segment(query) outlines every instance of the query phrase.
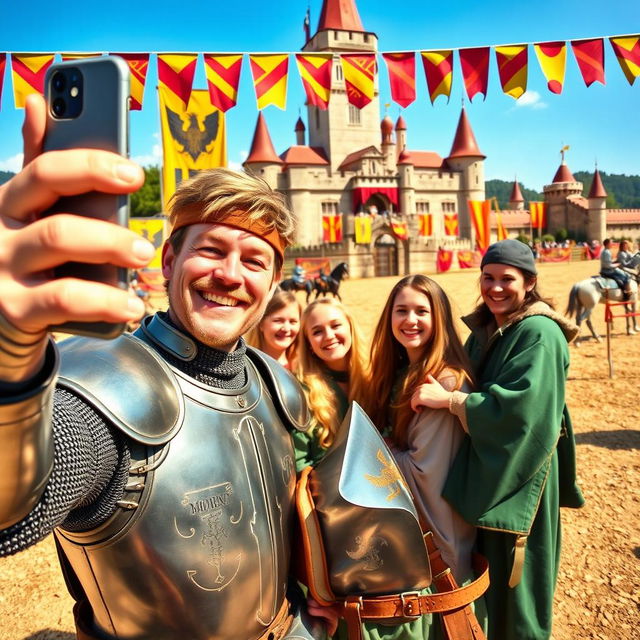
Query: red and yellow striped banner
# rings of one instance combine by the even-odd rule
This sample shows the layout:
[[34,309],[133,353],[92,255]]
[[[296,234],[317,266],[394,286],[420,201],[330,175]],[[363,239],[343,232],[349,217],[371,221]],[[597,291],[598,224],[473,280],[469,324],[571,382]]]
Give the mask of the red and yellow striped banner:
[[624,73],[626,78],[630,85],[634,84],[635,80],[640,74],[640,35],[625,37],[613,37],[609,38],[610,42],[621,68]]
[[488,82],[489,56],[490,48],[488,47],[461,49],[459,52],[460,60],[465,87],[469,100],[472,101],[473,97],[478,93],[482,94],[484,100],[486,97]]
[[62,61],[79,60],[96,57],[102,56],[102,53],[98,52],[92,53],[62,53],[61,56]]
[[307,98],[307,103],[326,111],[328,105],[331,91],[332,69],[333,58],[332,54],[307,54],[297,53],[296,58],[297,66]]
[[452,236],[458,236],[459,234],[458,213],[452,213],[450,214],[444,214],[444,221],[445,235]]
[[197,54],[159,54],[157,60],[159,85],[167,88],[167,104],[172,104],[175,109],[181,108],[186,110],[189,103],[197,61]]
[[374,96],[374,79],[376,71],[376,58],[375,54],[342,54],[340,55],[345,81],[348,102],[357,108],[360,109],[370,103]]
[[400,52],[398,53],[383,53],[382,55],[386,63],[388,71],[391,94],[393,101],[405,108],[416,100],[415,64],[415,52]]
[[406,222],[402,221],[391,221],[391,229],[394,236],[401,240],[406,240],[408,237],[408,226]]
[[47,70],[54,60],[54,54],[25,54],[11,54],[11,60],[15,108],[24,108],[26,97],[33,93],[38,93],[43,94],[44,90],[44,79]]
[[516,99],[517,99],[525,93],[527,86],[528,58],[528,46],[524,44],[522,45],[496,46],[495,51],[500,81],[504,93]]
[[487,249],[490,243],[490,214],[491,200],[477,201],[468,200],[469,211],[471,219],[476,235],[476,244],[479,250],[483,252]]
[[224,113],[237,104],[238,89],[242,63],[242,54],[204,54],[205,70],[211,104]]
[[453,251],[445,249],[439,249],[436,256],[436,268],[438,273],[446,272],[451,268],[453,257]]
[[534,44],[534,48],[543,73],[547,81],[548,89],[552,92],[558,94],[562,92],[565,74],[566,60],[566,42],[548,42]]
[[532,228],[536,228],[541,232],[546,226],[547,208],[545,202],[529,202],[530,211],[531,223]]
[[583,79],[588,88],[593,82],[599,82],[605,85],[604,64],[604,50],[603,41],[600,37],[595,39],[579,40],[571,42],[573,52]]
[[423,237],[429,237],[433,235],[433,218],[432,214],[427,213],[419,214],[419,235]]
[[130,72],[130,110],[142,110],[144,92],[149,63],[149,54],[141,53],[114,53],[110,55],[117,55],[123,58],[127,62]]
[[367,215],[363,216],[355,216],[354,222],[355,220],[355,242],[359,244],[367,244],[371,242],[372,236],[372,224],[371,217]]
[[2,103],[1,98],[2,100],[2,93],[4,77],[6,65],[6,53],[0,53],[0,109]]
[[499,241],[507,239],[508,236],[502,220],[502,214],[496,211],[497,240]]
[[443,95],[449,100],[451,90],[453,73],[453,54],[452,50],[443,50],[439,51],[422,51],[421,55],[431,102],[433,103],[438,96]]
[[251,54],[250,63],[258,109],[263,109],[271,104],[283,110],[286,108],[286,98],[288,75],[288,65],[289,59],[287,54]]
[[327,214],[322,216],[323,238],[323,242],[328,243],[338,243],[342,242],[343,235],[342,226],[342,215]]

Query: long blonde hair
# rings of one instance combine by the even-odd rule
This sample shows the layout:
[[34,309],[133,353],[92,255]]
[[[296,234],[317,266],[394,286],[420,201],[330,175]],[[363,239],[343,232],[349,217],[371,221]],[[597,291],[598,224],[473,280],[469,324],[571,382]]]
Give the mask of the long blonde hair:
[[348,364],[349,386],[348,401],[361,401],[362,391],[364,384],[364,369],[362,361],[362,340],[353,316],[342,304],[333,298],[323,298],[314,301],[306,307],[302,315],[299,351],[299,377],[307,389],[309,405],[317,422],[316,431],[320,446],[327,448],[332,444],[339,426],[338,401],[335,393],[327,381],[327,367],[314,352],[308,340],[307,332],[309,315],[320,305],[330,305],[340,309],[350,326],[351,344]]
[[[426,375],[430,374],[437,378],[445,371],[452,372],[456,379],[456,388],[460,388],[465,380],[472,381],[471,365],[454,326],[450,302],[441,287],[434,281],[421,274],[402,278],[392,289],[377,325],[372,342],[367,393],[363,401],[365,409],[376,426],[382,431],[391,423],[393,439],[398,446],[407,447],[407,427],[414,413],[410,405],[411,397],[416,387],[425,381]],[[406,350],[393,335],[391,327],[392,312],[396,297],[407,286],[427,296],[431,306],[432,330],[430,337],[419,360],[410,366]],[[407,374],[392,406],[392,394],[399,370],[408,366]]]
[[[264,319],[293,303],[297,305],[300,316],[302,311],[300,303],[292,292],[283,290],[278,287],[267,305],[261,320],[249,331],[245,337],[247,344],[256,348],[264,351],[265,345],[264,335],[261,328],[262,323]],[[294,372],[297,368],[298,348],[300,337],[300,332],[285,351],[290,370]]]

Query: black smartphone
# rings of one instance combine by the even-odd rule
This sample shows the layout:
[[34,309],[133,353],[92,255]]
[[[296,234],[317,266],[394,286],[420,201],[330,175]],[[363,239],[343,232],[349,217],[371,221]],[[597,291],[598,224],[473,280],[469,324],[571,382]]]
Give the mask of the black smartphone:
[[[102,56],[58,63],[50,67],[45,78],[45,97],[47,105],[47,123],[43,151],[79,148],[103,149],[128,157],[129,110],[128,105],[130,92],[128,64],[118,56]],[[44,215],[67,213],[100,219],[124,226],[129,224],[129,199],[127,195],[117,195],[93,192],[61,198]],[[73,277],[107,284],[128,289],[129,278],[128,269],[108,264],[92,264],[69,262],[53,270],[56,278]],[[126,323],[89,322],[70,322],[50,328],[56,331],[103,338],[115,338],[123,332]]]

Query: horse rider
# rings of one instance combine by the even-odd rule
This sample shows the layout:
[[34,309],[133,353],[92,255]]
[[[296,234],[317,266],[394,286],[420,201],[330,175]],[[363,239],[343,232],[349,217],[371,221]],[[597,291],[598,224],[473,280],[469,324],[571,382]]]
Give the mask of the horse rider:
[[630,283],[630,276],[619,268],[620,264],[618,261],[614,262],[610,247],[612,239],[608,238],[603,241],[603,249],[600,256],[601,266],[600,275],[604,277],[613,279],[617,284],[624,294],[625,299],[628,299],[631,292]]
[[297,285],[303,285],[306,279],[306,272],[303,266],[299,264],[296,264],[293,269],[292,278]]
[[622,268],[631,269],[636,269],[638,264],[639,254],[633,254],[630,250],[629,242],[626,240],[622,240],[619,247],[619,251],[617,255],[616,260]]

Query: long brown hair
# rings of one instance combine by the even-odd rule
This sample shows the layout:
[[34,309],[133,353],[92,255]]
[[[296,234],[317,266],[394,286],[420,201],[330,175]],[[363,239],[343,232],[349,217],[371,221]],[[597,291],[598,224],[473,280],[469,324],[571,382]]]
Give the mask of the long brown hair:
[[321,298],[308,305],[303,311],[301,323],[299,357],[299,377],[307,389],[309,405],[317,423],[316,430],[318,440],[321,446],[328,447],[332,444],[339,426],[338,401],[335,394],[327,380],[326,365],[314,352],[307,337],[308,319],[313,310],[320,305],[330,305],[339,309],[343,314],[350,325],[351,345],[348,364],[349,384],[348,400],[361,402],[362,388],[364,384],[364,370],[362,354],[362,340],[354,318],[344,305],[333,298]]
[[[472,368],[454,326],[450,302],[442,289],[434,280],[422,275],[413,275],[401,279],[392,289],[378,322],[372,342],[367,391],[364,407],[374,423],[382,431],[391,423],[393,438],[396,444],[403,447],[407,447],[407,427],[414,413],[410,405],[410,399],[416,387],[425,381],[428,373],[437,378],[446,370],[456,377],[456,388],[460,388],[465,380],[472,381]],[[419,360],[411,366],[406,350],[393,335],[391,325],[392,313],[396,297],[407,286],[427,296],[431,307],[432,329],[430,337]],[[408,366],[408,371],[392,406],[392,393],[399,371]]]

